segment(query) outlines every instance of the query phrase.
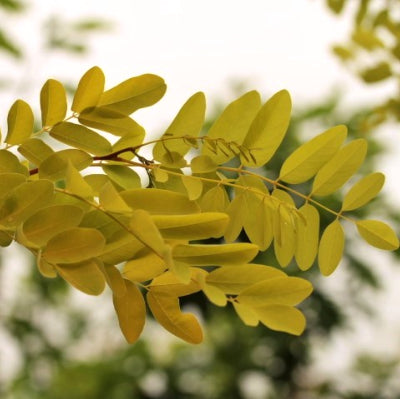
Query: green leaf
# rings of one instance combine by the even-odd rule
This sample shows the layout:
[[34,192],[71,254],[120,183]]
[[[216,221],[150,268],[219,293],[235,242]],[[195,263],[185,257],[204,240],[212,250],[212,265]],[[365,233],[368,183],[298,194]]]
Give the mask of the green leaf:
[[252,156],[248,161],[241,155],[241,161],[243,165],[250,167],[260,167],[267,163],[272,157],[280,145],[285,135],[290,122],[291,106],[291,101],[289,93],[284,89],[271,97],[263,106],[258,113],[251,125],[243,144],[246,149],[251,152]]
[[347,211],[356,209],[362,207],[376,197],[384,185],[385,177],[382,173],[373,173],[364,177],[355,184],[346,194],[344,198],[342,207],[342,211]]
[[38,165],[48,157],[54,153],[51,147],[45,143],[41,140],[36,138],[31,138],[23,142],[23,144],[18,147],[18,152],[20,152],[27,160],[36,165]]
[[58,81],[53,79],[49,79],[44,85],[40,93],[40,106],[41,110],[42,126],[52,126],[61,121],[65,118],[67,110],[67,105],[66,92],[64,86]]
[[90,69],[83,75],[78,84],[77,90],[76,90],[71,108],[75,112],[79,113],[88,108],[95,107],[98,103],[102,94],[104,89],[105,79],[103,71],[99,67],[95,66]]
[[151,217],[164,238],[169,239],[199,240],[214,237],[212,238],[222,237],[228,222],[228,216],[223,213],[204,212],[206,213],[202,213],[183,215],[155,215]]
[[[221,139],[228,143],[232,142],[241,145],[245,139],[247,133],[252,122],[260,108],[261,102],[259,93],[255,91],[250,91],[228,105],[219,117],[213,124],[208,132],[207,137],[211,139]],[[236,154],[225,147],[222,151],[218,144],[216,150],[216,155],[208,146],[203,146],[201,154],[207,155],[211,158],[218,164],[222,164],[228,161],[234,157]]]
[[273,330],[286,332],[295,335],[301,335],[305,328],[306,322],[304,315],[297,309],[293,307],[282,305],[269,305],[265,306],[254,308],[255,312],[260,321],[267,327]]
[[126,166],[120,165],[106,165],[102,167],[103,170],[111,180],[119,186],[126,190],[130,189],[141,188],[141,181],[139,175],[132,169]]
[[73,227],[77,227],[83,218],[83,212],[81,208],[71,205],[53,205],[41,209],[28,218],[23,225],[23,233],[28,240],[40,247],[44,246],[53,236],[65,230],[67,230]]
[[343,143],[347,135],[347,129],[344,125],[339,125],[328,130],[312,139],[295,150],[284,162],[281,169],[279,179],[288,183],[295,184],[305,182],[315,175],[323,165],[333,157]]
[[69,161],[78,170],[82,170],[86,168],[92,164],[92,157],[84,151],[75,149],[66,149],[54,153],[46,158],[39,166],[39,179],[48,179],[54,181],[60,180],[66,176]]
[[138,109],[152,105],[161,99],[167,89],[163,79],[158,76],[150,74],[145,74],[135,77],[133,77],[106,91],[101,96],[99,105],[104,106],[110,109],[127,115],[131,114]]
[[173,296],[154,292],[150,290],[147,295],[147,302],[154,317],[164,328],[173,334],[189,343],[196,344],[202,343],[203,335],[201,327],[198,321],[194,315],[189,313],[182,313],[180,309],[178,298]]
[[118,136],[124,136],[128,135],[143,138],[145,133],[143,128],[136,122],[128,116],[104,107],[88,108],[81,112],[78,119],[81,124],[90,127],[114,134]]
[[83,126],[67,122],[61,122],[52,128],[50,132],[50,136],[63,143],[99,156],[110,154],[112,150],[111,144],[101,135]]
[[79,290],[90,295],[99,295],[104,291],[105,285],[105,278],[98,265],[98,261],[94,259],[89,259],[82,262],[77,263],[61,264],[55,265],[55,268],[61,277]]
[[318,210],[313,206],[309,204],[305,204],[299,210],[300,214],[304,217],[305,221],[299,220],[297,224],[295,258],[298,265],[301,270],[308,270],[312,265],[318,253],[320,219]]
[[315,178],[312,189],[312,195],[324,196],[331,194],[340,188],[360,167],[364,160],[367,153],[367,142],[363,139],[357,139],[348,144],[340,150],[320,169]]
[[59,263],[66,263],[66,264],[79,262],[101,255],[105,244],[105,238],[100,232],[94,229],[76,227],[60,232],[49,240],[45,249],[41,255],[50,263],[56,264]]
[[21,144],[31,136],[33,132],[34,118],[32,110],[30,106],[25,101],[21,100],[17,100],[11,107],[7,117],[8,131],[5,141],[8,144],[12,145]]
[[240,294],[245,289],[252,285],[261,281],[286,276],[284,272],[276,268],[268,266],[256,264],[246,264],[233,267],[220,267],[210,272],[206,278],[206,282],[209,284],[217,287],[227,294]]
[[124,296],[119,296],[113,295],[113,303],[117,314],[120,327],[123,334],[128,343],[135,343],[140,336],[145,324],[146,312],[145,302],[141,293],[135,284],[125,280],[126,292]]
[[152,189],[132,189],[120,192],[120,194],[127,204],[133,209],[141,209],[145,210],[151,214],[166,215],[176,215],[183,214],[198,213],[200,210],[196,202],[189,200],[186,195],[167,190],[151,188]]
[[24,183],[19,185],[10,192],[2,201],[0,205],[0,224],[9,227],[15,227],[26,219],[37,210],[49,204],[53,197],[54,193],[54,186],[50,181],[44,180],[38,180]]
[[251,260],[258,254],[258,247],[255,245],[247,243],[234,243],[232,244],[209,245],[195,244],[178,244],[173,249],[173,256],[176,260],[198,266],[219,265],[238,265],[249,262]]
[[323,275],[327,276],[333,273],[337,267],[342,257],[343,252],[344,248],[345,240],[343,228],[338,220],[335,221],[328,225],[323,233],[320,241],[318,257],[318,261],[320,270]]
[[310,295],[313,289],[311,283],[307,280],[296,277],[277,277],[258,282],[243,290],[237,297],[238,302],[250,306],[262,306],[272,304],[286,305],[293,306],[298,304]]
[[398,249],[399,245],[399,241],[396,234],[390,226],[383,222],[376,220],[365,220],[361,221],[357,221],[356,224],[359,233],[363,239],[371,245],[378,248],[385,250],[394,250]]
[[191,147],[192,146],[182,139],[172,139],[170,138],[184,136],[197,137],[204,123],[206,104],[204,93],[199,92],[192,95],[182,107],[170,125],[160,139],[155,145],[153,149],[153,156],[155,160],[161,161],[167,150],[170,152],[175,152],[183,156],[186,154]]

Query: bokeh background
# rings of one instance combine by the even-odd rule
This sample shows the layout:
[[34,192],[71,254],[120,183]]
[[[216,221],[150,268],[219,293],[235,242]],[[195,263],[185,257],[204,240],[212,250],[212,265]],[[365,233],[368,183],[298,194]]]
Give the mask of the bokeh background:
[[[106,74],[109,87],[128,77],[150,72],[162,76],[168,84],[168,92],[159,104],[136,112],[135,119],[145,127],[150,139],[162,132],[188,97],[196,91],[204,91],[208,101],[208,123],[212,122],[224,106],[247,90],[256,89],[266,98],[285,87],[291,93],[294,106],[293,118],[287,138],[268,168],[277,171],[285,158],[301,142],[336,124],[347,124],[352,137],[366,137],[369,142],[368,160],[363,171],[380,170],[388,176],[382,197],[357,216],[378,216],[399,230],[399,210],[400,98],[398,88],[400,68],[400,4],[398,0],[217,0],[124,0],[102,1],[0,0],[0,128],[5,132],[7,111],[16,98],[24,98],[38,111],[38,94],[43,83],[50,77],[63,81],[72,93],[81,75],[94,64],[100,66]],[[348,228],[346,252],[340,268],[330,278],[321,278],[314,267],[303,276],[313,280],[316,291],[302,306],[309,322],[304,336],[294,337],[260,328],[245,327],[230,310],[213,307],[199,295],[187,298],[183,306],[200,314],[205,328],[205,342],[197,347],[182,343],[150,321],[140,341],[131,347],[124,342],[112,310],[109,291],[95,298],[70,290],[62,280],[45,280],[37,271],[29,255],[15,246],[0,249],[0,397],[7,399],[137,399],[148,398],[171,399],[226,399],[400,398],[400,278],[398,254],[387,254],[365,247]],[[268,251],[259,255],[258,262],[277,266],[273,254]],[[287,269],[292,276],[299,273],[294,264]],[[332,196],[329,200],[334,208],[340,198]]]

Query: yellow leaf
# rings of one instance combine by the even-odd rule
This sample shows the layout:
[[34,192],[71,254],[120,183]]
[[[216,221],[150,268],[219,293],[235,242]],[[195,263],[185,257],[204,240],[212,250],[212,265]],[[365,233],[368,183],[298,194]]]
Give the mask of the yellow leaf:
[[103,170],[112,181],[124,189],[129,190],[127,189],[141,188],[141,181],[139,175],[132,169],[126,166],[118,165],[106,165],[102,167]]
[[147,249],[141,252],[133,259],[125,263],[123,270],[123,274],[124,278],[134,282],[142,282],[154,279],[156,277],[162,274],[166,269],[165,261],[158,256],[153,252],[152,252]]
[[191,200],[196,200],[201,196],[203,188],[203,185],[202,180],[196,177],[186,175],[182,175],[181,178],[182,182],[185,187],[187,191],[188,197]]
[[150,74],[145,74],[139,76],[133,77],[104,92],[101,96],[99,105],[124,114],[129,115],[138,109],[152,105],[162,98],[166,90],[166,86],[163,79],[158,76]]
[[0,200],[5,197],[15,188],[23,183],[25,183],[27,179],[24,175],[17,173],[1,173],[0,186]]
[[4,198],[0,204],[0,224],[9,227],[14,227],[21,223],[39,209],[49,204],[53,198],[54,192],[54,187],[52,183],[46,180],[39,180],[37,181],[32,181],[20,184],[15,188]]
[[371,201],[380,191],[383,186],[385,180],[385,176],[381,173],[373,173],[364,177],[355,184],[346,194],[344,198],[342,207],[342,211],[347,211],[356,209],[361,207]]
[[6,247],[10,245],[13,241],[13,237],[10,233],[0,230],[0,247]]
[[305,182],[315,175],[324,164],[331,159],[336,152],[337,152],[347,136],[347,130],[346,126],[340,125],[332,128],[315,137],[295,150],[284,162],[281,169],[279,179],[288,183],[295,184]]
[[87,109],[81,112],[78,119],[81,124],[92,128],[99,129],[105,132],[108,132],[117,136],[124,136],[128,135],[143,138],[144,134],[144,130],[136,121],[125,115],[109,109],[105,107],[96,107]]
[[67,110],[67,105],[66,92],[64,86],[58,81],[53,79],[49,79],[44,85],[41,90],[40,95],[40,106],[41,110],[42,126],[52,126],[61,121],[65,118]]
[[175,152],[181,155],[185,155],[191,147],[189,143],[182,139],[171,139],[169,138],[182,136],[197,137],[204,123],[206,104],[204,93],[199,92],[192,95],[182,107],[173,121],[155,145],[153,149],[153,158],[161,162],[167,150],[170,152]]
[[38,165],[48,157],[54,153],[51,147],[49,146],[41,140],[36,138],[31,138],[27,140],[22,144],[18,147],[18,151],[28,160],[32,163]]
[[356,223],[358,231],[362,238],[371,245],[378,248],[385,250],[394,250],[398,249],[399,245],[399,241],[396,234],[390,226],[383,222],[376,220],[363,220]]
[[301,335],[305,328],[306,322],[304,315],[297,309],[291,306],[279,305],[266,305],[268,306],[258,307],[254,309],[257,316],[264,325],[273,330],[286,332],[295,335]]
[[93,191],[91,187],[85,180],[79,172],[73,165],[71,161],[68,161],[66,176],[65,185],[66,190],[79,196],[85,198],[93,198]]
[[318,210],[310,204],[306,204],[298,210],[305,218],[305,223],[300,220],[297,224],[295,258],[298,265],[301,270],[308,270],[312,265],[318,253],[319,233],[319,229],[320,219]]
[[105,79],[103,71],[99,67],[95,66],[90,69],[83,75],[78,84],[77,90],[76,90],[71,108],[74,112],[81,113],[84,109],[94,107],[98,104],[101,95],[104,89]]
[[166,247],[164,240],[149,213],[141,209],[137,209],[132,212],[129,224],[130,229],[134,234],[136,238],[146,246],[151,249],[157,254],[161,257],[164,258]]
[[243,290],[236,298],[239,302],[248,306],[262,306],[270,304],[276,304],[293,306],[298,304],[310,295],[313,289],[313,288],[310,282],[304,279],[296,277],[289,277],[285,276],[272,278],[258,282]]
[[91,175],[86,175],[84,176],[84,180],[89,184],[93,191],[94,195],[98,197],[99,193],[104,185],[108,183],[112,184],[111,181],[107,175],[103,174],[89,174]]
[[318,260],[319,266],[321,273],[325,276],[332,274],[338,265],[342,257],[345,241],[344,232],[342,227],[339,221],[336,220],[327,227],[323,233],[321,238],[319,247]]
[[362,79],[367,83],[374,83],[379,82],[388,78],[392,76],[393,74],[392,69],[389,63],[385,62],[379,62],[378,64],[370,68],[363,70],[360,74]]
[[46,261],[53,264],[62,263],[74,263],[86,260],[101,255],[105,244],[105,240],[102,234],[95,229],[75,227],[59,233],[54,236],[48,241],[47,245],[42,254]]
[[191,279],[192,273],[189,265],[185,263],[177,261],[172,260],[168,268],[178,279],[181,283],[185,284],[189,284]]
[[[168,172],[164,169],[163,169],[159,166],[152,168],[152,172],[156,181],[159,182],[164,183],[168,181],[169,177]],[[183,177],[185,175],[182,175],[182,179]],[[191,199],[193,198],[188,197]]]
[[113,295],[113,303],[117,314],[120,327],[123,334],[128,343],[135,343],[140,336],[145,324],[146,312],[145,302],[141,293],[135,284],[125,280],[126,292],[124,296],[117,296]]
[[194,157],[191,161],[190,167],[191,167],[193,173],[206,173],[215,172],[218,166],[218,165],[210,156],[206,155],[201,155]]
[[59,180],[65,177],[67,172],[68,164],[70,161],[74,167],[78,170],[82,170],[91,165],[92,161],[92,157],[84,151],[75,149],[66,149],[54,153],[46,158],[39,166],[39,179],[47,179],[55,181]]
[[11,107],[7,117],[8,131],[5,141],[8,144],[12,145],[21,144],[30,137],[33,132],[34,118],[32,110],[30,106],[25,101],[21,100],[17,100]]
[[199,201],[200,206],[203,212],[225,212],[229,204],[229,199],[226,190],[222,186],[218,185],[212,188],[203,194]]
[[125,230],[119,229],[114,233],[107,239],[107,243],[98,259],[102,260],[106,264],[113,264],[115,265],[124,262],[128,259],[132,259],[137,253],[139,251],[144,248],[144,245],[135,238],[133,234],[128,232]]
[[251,242],[259,246],[260,250],[265,251],[270,245],[273,238],[273,210],[268,198],[260,196],[250,191],[244,192],[244,197],[246,201],[245,211],[247,210],[243,223],[245,231],[250,241]]
[[112,150],[111,144],[101,135],[83,126],[68,122],[61,122],[53,127],[50,132],[50,136],[63,143],[88,152],[95,155],[100,156],[110,154]]
[[175,273],[168,271],[154,278],[150,285],[152,292],[163,293],[161,294],[172,295],[177,297],[186,296],[202,290],[198,282],[199,278],[199,274],[206,274],[207,272],[201,269],[195,268],[191,268],[191,277],[190,282],[186,284],[181,281]]
[[[125,135],[115,142],[112,147],[112,151],[115,152],[123,150],[128,148],[134,148],[141,145],[145,136],[145,130],[139,125],[137,126],[138,131],[134,133]],[[134,153],[129,150],[125,152],[119,153],[118,157],[125,159],[131,159],[134,157]]]
[[289,124],[291,111],[291,101],[289,93],[285,89],[275,94],[265,103],[256,116],[242,145],[251,153],[252,157],[248,160],[241,156],[241,161],[243,165],[251,167],[259,167],[267,163],[272,157],[280,145],[286,133]]
[[29,175],[29,172],[27,168],[21,164],[17,156],[16,156],[12,153],[10,151],[6,150],[2,149],[4,150],[0,150],[0,173],[16,173],[21,174],[27,176]]
[[227,303],[227,299],[225,293],[217,287],[212,285],[205,284],[202,288],[203,291],[206,296],[210,301],[211,302],[216,305],[222,307],[226,306]]
[[363,139],[357,139],[348,144],[340,150],[320,169],[315,178],[312,189],[312,194],[314,195],[323,196],[331,194],[341,187],[360,167],[364,160],[367,152],[367,142]]
[[116,213],[127,214],[131,214],[132,210],[126,203],[119,194],[112,184],[113,183],[107,182],[101,189],[99,193],[99,202],[102,207],[107,211]]
[[100,268],[104,275],[106,281],[108,285],[111,289],[113,293],[113,296],[118,297],[122,297],[126,295],[127,288],[126,287],[125,281],[122,277],[120,272],[115,266],[111,265],[105,265],[101,262],[99,262]]
[[[229,104],[218,118],[213,124],[208,132],[207,137],[211,139],[216,139],[220,138],[224,140],[228,143],[228,148],[225,146],[221,148],[222,144],[217,144],[215,153],[207,146],[203,146],[201,154],[207,155],[211,158],[218,164],[222,164],[230,160],[235,156],[235,152],[229,149],[229,143],[235,143],[241,146],[252,122],[260,108],[261,102],[259,93],[255,91],[250,91]],[[237,151],[237,147],[232,147],[232,149]]]
[[229,222],[226,229],[224,237],[227,242],[231,242],[236,240],[240,233],[242,229],[246,215],[246,205],[245,201],[244,194],[236,195],[230,203],[226,211],[229,217]]
[[60,264],[54,265],[59,275],[77,289],[89,295],[99,295],[104,291],[105,285],[105,281],[103,273],[101,272],[96,259],[89,259],[82,262],[76,263]]
[[57,272],[55,266],[52,265],[44,260],[43,258],[39,257],[38,256],[37,265],[39,271],[44,277],[49,278],[53,278],[57,277]]
[[161,214],[170,215],[176,215],[183,214],[198,213],[200,210],[196,202],[189,200],[186,195],[167,190],[151,188],[153,189],[132,189],[120,192],[120,194],[127,204],[133,209],[142,209],[152,214],[163,215]]
[[79,225],[83,217],[83,213],[82,209],[72,205],[53,205],[41,209],[28,218],[23,224],[23,232],[26,238],[31,242],[39,246],[39,247],[43,246],[55,235],[63,231]]
[[236,312],[245,325],[254,327],[258,325],[259,321],[258,317],[256,313],[251,307],[241,304],[237,302],[233,302],[233,305]]
[[210,245],[194,244],[178,244],[173,249],[173,257],[179,261],[199,266],[218,265],[236,265],[246,263],[253,259],[258,254],[258,247],[255,245],[247,243],[235,243],[231,244]]
[[261,281],[286,276],[284,272],[276,268],[264,265],[254,264],[247,264],[233,267],[220,267],[212,271],[207,275],[206,280],[207,284],[212,285],[217,287],[227,294],[238,294],[250,286]]
[[203,335],[201,327],[198,321],[194,315],[189,313],[182,313],[180,309],[178,298],[173,296],[154,292],[150,290],[147,295],[147,301],[152,313],[157,321],[167,330],[173,334],[189,343],[196,344],[201,343],[203,339]]
[[215,238],[222,236],[228,223],[228,216],[223,213],[206,212],[204,213],[181,215],[155,215],[151,217],[164,238],[169,239],[175,239],[196,240],[214,237]]

